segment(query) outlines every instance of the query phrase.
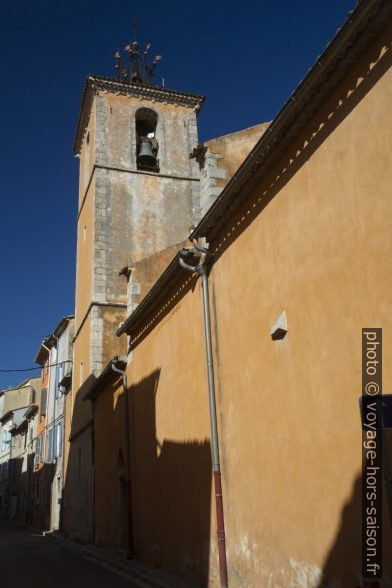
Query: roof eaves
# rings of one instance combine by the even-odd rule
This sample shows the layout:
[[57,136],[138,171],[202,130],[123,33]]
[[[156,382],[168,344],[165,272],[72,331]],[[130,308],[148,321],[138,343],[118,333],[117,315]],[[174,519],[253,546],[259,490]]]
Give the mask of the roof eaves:
[[[9,393],[14,391],[28,388],[32,388],[31,384],[25,384],[23,381],[20,385],[8,388],[9,389],[4,389],[0,391],[0,396],[5,395],[3,394]],[[30,379],[31,378],[27,379],[30,380]]]
[[83,396],[83,401],[90,400],[95,400],[102,390],[103,386],[109,381],[118,377],[118,373],[116,373],[112,368],[112,364],[114,360],[117,368],[121,370],[125,370],[127,363],[126,358],[122,357],[115,357],[111,360],[110,360],[102,372],[85,393]]
[[307,123],[315,109],[326,95],[330,93],[332,85],[336,85],[352,65],[353,56],[348,54],[350,49],[364,50],[380,29],[389,21],[392,11],[392,2],[388,0],[368,0],[358,4],[356,8],[348,14],[347,19],[296,89],[286,102],[217,199],[192,232],[190,238],[206,237],[211,238],[227,220],[228,215],[240,206],[254,184],[287,147],[290,142]]
[[9,410],[0,417],[0,423],[3,424],[12,418],[12,417],[14,410]]
[[64,317],[60,320],[60,321],[56,327],[53,332],[53,336],[58,339],[60,336],[64,331],[71,320],[74,319],[74,315],[68,315]]
[[38,410],[38,405],[34,404],[29,407],[28,408],[24,414],[24,418],[25,420],[29,420],[31,417],[35,415]]
[[45,346],[49,347],[53,346],[55,340],[50,337],[45,338],[40,345],[34,361],[42,367],[44,366],[45,362],[46,359],[49,353]]
[[[150,312],[158,305],[161,300],[167,296],[167,290],[166,286],[169,282],[172,286],[185,275],[179,264],[179,259],[183,252],[181,249],[175,256],[154,285],[146,295],[141,302],[118,330],[115,335],[120,336],[125,333],[130,334],[132,330],[136,329],[143,320],[146,310]],[[187,263],[197,265],[198,261],[198,257],[194,256],[187,259]]]

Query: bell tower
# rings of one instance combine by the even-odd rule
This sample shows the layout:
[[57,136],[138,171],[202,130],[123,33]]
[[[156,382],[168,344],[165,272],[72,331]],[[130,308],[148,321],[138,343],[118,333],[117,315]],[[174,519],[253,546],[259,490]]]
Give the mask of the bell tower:
[[116,52],[115,78],[90,75],[86,77],[73,149],[80,162],[79,199],[77,222],[76,300],[72,404],[72,422],[67,473],[72,513],[65,509],[64,524],[69,530],[77,528],[79,539],[92,540],[92,442],[90,402],[83,402],[83,396],[113,356],[125,354],[124,341],[114,335],[120,324],[127,318],[127,285],[119,270],[185,240],[191,226],[199,220],[199,171],[197,163],[188,156],[198,143],[196,116],[204,100],[202,96],[161,87],[153,83],[153,77],[160,55],[149,64],[150,43],[142,53],[134,40],[124,48],[125,60]]

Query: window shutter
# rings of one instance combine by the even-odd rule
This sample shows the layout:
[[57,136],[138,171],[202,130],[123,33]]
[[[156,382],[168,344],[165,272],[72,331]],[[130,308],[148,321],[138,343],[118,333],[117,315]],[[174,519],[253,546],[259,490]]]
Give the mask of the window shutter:
[[52,427],[49,431],[48,440],[48,446],[47,457],[48,461],[51,461],[53,458],[53,429]]
[[41,391],[41,409],[40,414],[42,415],[46,415],[47,403],[47,388],[43,388]]
[[35,454],[35,464],[39,464],[40,460],[41,439],[41,437],[40,436],[36,441]]

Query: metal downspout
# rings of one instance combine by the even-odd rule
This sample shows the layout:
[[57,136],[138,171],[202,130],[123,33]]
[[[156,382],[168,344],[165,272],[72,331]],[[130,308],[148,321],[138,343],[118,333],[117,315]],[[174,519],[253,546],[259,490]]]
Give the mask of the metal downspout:
[[[216,506],[217,535],[220,576],[220,582],[221,588],[228,588],[228,583],[225,532],[221,477],[216,406],[213,360],[211,337],[211,327],[209,301],[209,295],[207,269],[204,262],[194,267],[186,263],[184,259],[180,257],[179,260],[180,266],[193,273],[198,273],[202,279],[203,301],[204,321],[205,341],[207,365],[210,417],[212,450],[213,472]],[[210,251],[200,245],[194,240],[193,244],[196,250],[206,255],[211,255]]]
[[[45,510],[46,502],[46,477],[45,475],[46,471],[45,462],[46,464],[45,458],[46,442],[43,451],[41,442],[41,448],[40,448],[43,465],[42,480],[42,498],[41,505],[42,503],[41,518],[41,527],[44,529],[46,525],[46,514]],[[48,384],[46,400],[45,424],[44,431],[44,440],[46,441],[47,437],[47,425],[48,419],[47,419],[49,404],[50,378],[51,362],[50,358],[51,356],[51,352],[50,348],[46,346],[44,342],[41,342],[42,347],[48,351]],[[41,394],[41,400],[42,398],[42,392]]]
[[126,372],[120,369],[115,366],[116,360],[114,359],[111,363],[112,370],[122,376],[122,381],[124,393],[124,420],[125,452],[125,477],[126,499],[127,529],[127,555],[128,559],[132,559],[134,554],[133,529],[132,503],[131,486],[131,474],[130,451],[130,438],[128,389]]

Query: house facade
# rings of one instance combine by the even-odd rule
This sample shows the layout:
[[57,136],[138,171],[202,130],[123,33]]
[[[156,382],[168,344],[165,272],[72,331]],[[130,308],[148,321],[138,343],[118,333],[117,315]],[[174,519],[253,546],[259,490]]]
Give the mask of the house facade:
[[[23,415],[36,401],[39,394],[39,378],[32,378],[24,381],[17,387],[0,391],[0,518],[15,517],[17,513],[23,513],[24,518],[28,516],[30,505],[27,505],[26,495],[20,491],[20,473],[27,470],[27,457],[25,464],[22,456],[23,467],[17,471],[12,462],[15,457],[15,451],[22,453],[27,452],[34,440],[29,429],[29,437],[26,437],[26,449],[23,444],[25,440],[17,436],[17,450],[13,430],[17,423],[21,423],[24,419]],[[11,485],[14,479],[16,480],[16,490],[11,491]],[[29,439],[29,448],[27,448],[27,439]],[[23,508],[20,506],[23,500]]]
[[43,528],[54,531],[59,529],[61,525],[62,507],[62,495],[64,483],[64,442],[66,398],[71,383],[74,327],[74,317],[70,315],[63,318],[56,327],[51,335],[42,342],[36,357],[36,362],[42,366],[41,387],[40,421],[37,433],[37,448],[35,454],[36,485],[41,513],[39,517]]
[[27,524],[32,524],[32,500],[33,478],[34,446],[34,434],[36,427],[37,406],[33,404],[29,406],[14,410],[9,416],[7,422],[11,425],[10,434],[11,432],[9,475],[8,486],[9,498],[10,502],[8,515],[11,520],[15,520]]

